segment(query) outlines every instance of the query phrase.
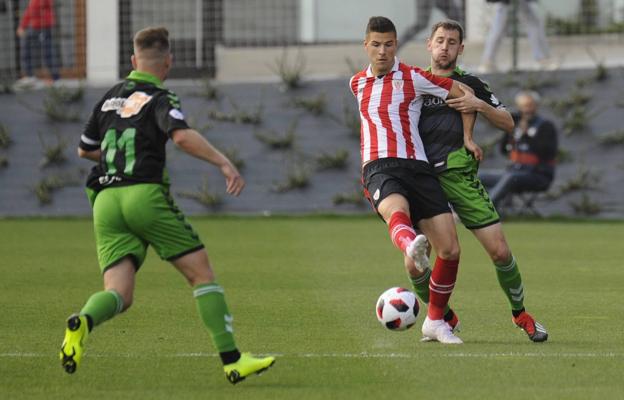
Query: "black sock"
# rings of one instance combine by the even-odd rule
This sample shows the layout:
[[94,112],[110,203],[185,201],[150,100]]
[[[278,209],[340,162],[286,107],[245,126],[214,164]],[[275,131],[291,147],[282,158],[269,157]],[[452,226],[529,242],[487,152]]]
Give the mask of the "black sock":
[[240,359],[241,355],[237,348],[231,351],[221,352],[220,355],[222,362],[224,365],[231,364],[236,362]]
[[512,313],[515,318],[517,318],[521,313],[525,311],[525,308],[524,307],[518,310],[513,310],[512,308]]
[[88,330],[90,333],[93,327],[93,321],[92,317],[87,314],[85,314],[86,319],[87,319]]
[[455,315],[452,309],[449,309],[447,313],[443,316],[444,321],[448,322],[448,321],[452,320]]

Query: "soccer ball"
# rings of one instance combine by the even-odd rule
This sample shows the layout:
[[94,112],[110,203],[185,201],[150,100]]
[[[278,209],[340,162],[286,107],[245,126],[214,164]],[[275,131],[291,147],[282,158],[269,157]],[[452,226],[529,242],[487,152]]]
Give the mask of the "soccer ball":
[[410,291],[406,289],[398,287],[393,287],[381,294],[376,304],[376,315],[381,324],[390,330],[398,331],[407,329],[414,325],[419,311],[419,304],[415,295]]

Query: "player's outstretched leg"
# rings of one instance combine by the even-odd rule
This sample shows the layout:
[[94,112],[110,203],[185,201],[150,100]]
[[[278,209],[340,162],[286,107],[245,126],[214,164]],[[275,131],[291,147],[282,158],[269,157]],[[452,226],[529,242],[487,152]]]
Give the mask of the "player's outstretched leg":
[[65,336],[61,349],[60,356],[62,366],[67,373],[74,373],[80,364],[84,351],[85,344],[90,332],[94,327],[111,318],[122,311],[124,307],[124,302],[120,294],[114,290],[107,290],[94,293],[89,299],[79,314],[73,314],[68,318],[66,327]]
[[445,310],[448,305],[448,300],[454,288],[457,272],[458,264],[458,260],[447,260],[437,257],[435,265],[430,281],[430,300],[427,317],[423,323],[422,332],[426,340],[435,340],[447,344],[459,344],[463,343],[461,339],[454,335],[450,324],[444,318]]
[[416,236],[414,240],[409,243],[405,251],[406,255],[411,258],[414,262],[416,268],[421,272],[423,272],[429,269],[430,271],[430,266],[428,252],[428,248],[429,246],[428,241],[425,235],[420,234]]
[[271,357],[257,358],[252,356],[248,353],[242,353],[239,359],[234,363],[224,365],[224,369],[226,377],[233,385],[244,380],[248,376],[252,374],[260,375],[262,373],[272,366],[275,362],[275,358]]
[[[428,268],[421,272],[414,269],[414,263],[412,259],[406,256],[405,263],[409,278],[415,293],[424,305],[429,303],[429,289],[431,273],[431,269]],[[450,326],[453,333],[460,331],[460,321],[457,315],[447,303],[444,313],[444,319]],[[423,337],[422,341],[430,341],[431,339],[427,337]]]
[[89,334],[89,330],[88,326],[87,317],[83,315],[73,314],[67,319],[65,335],[59,356],[61,360],[62,366],[66,372],[71,374],[74,373],[80,364],[84,351],[84,346]]
[[232,324],[233,319],[229,313],[221,286],[213,282],[208,284],[201,284],[194,287],[194,295],[201,318],[211,334],[215,346],[219,352],[223,363],[226,378],[233,384],[243,381],[246,377],[252,374],[260,374],[273,365],[275,361],[274,357],[255,358],[248,353],[241,354],[238,350],[234,338]]
[[532,316],[528,313],[526,311],[522,310],[518,316],[513,316],[512,319],[513,323],[520,328],[525,331],[531,341],[536,342],[545,342],[548,338],[548,334],[545,328],[540,323],[536,322]]

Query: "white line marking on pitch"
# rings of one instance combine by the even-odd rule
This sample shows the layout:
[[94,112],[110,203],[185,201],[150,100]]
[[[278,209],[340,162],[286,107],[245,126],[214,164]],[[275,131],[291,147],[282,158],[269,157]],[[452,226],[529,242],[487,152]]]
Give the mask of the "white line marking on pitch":
[[[514,352],[472,353],[442,353],[438,354],[424,353],[365,353],[276,353],[258,354],[264,356],[269,355],[287,358],[350,358],[354,359],[379,358],[429,358],[433,357],[442,358],[617,358],[624,357],[624,353],[606,352],[602,353],[588,352],[568,352],[560,353],[528,352],[524,353]],[[51,353],[8,352],[6,353],[0,353],[0,358],[38,358],[56,356],[56,353]],[[138,355],[129,353],[123,354],[87,353],[86,357],[103,358],[143,358],[151,356],[149,355]],[[170,355],[165,355],[165,357],[185,358],[202,357],[217,357],[218,355],[214,353],[203,353],[177,353]]]

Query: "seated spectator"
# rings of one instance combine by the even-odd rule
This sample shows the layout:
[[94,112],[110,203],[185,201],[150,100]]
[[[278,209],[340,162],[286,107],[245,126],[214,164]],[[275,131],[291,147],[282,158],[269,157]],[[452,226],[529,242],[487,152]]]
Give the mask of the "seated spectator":
[[538,93],[531,91],[524,91],[516,95],[515,102],[519,112],[512,114],[515,124],[513,132],[509,134],[505,133],[501,141],[501,152],[509,156],[510,164],[504,171],[483,171],[479,173],[479,178],[487,189],[493,204],[498,205],[508,194],[526,192],[535,192],[544,191],[548,189],[554,177],[555,169],[555,160],[557,153],[557,132],[553,123],[537,114],[540,98]]

